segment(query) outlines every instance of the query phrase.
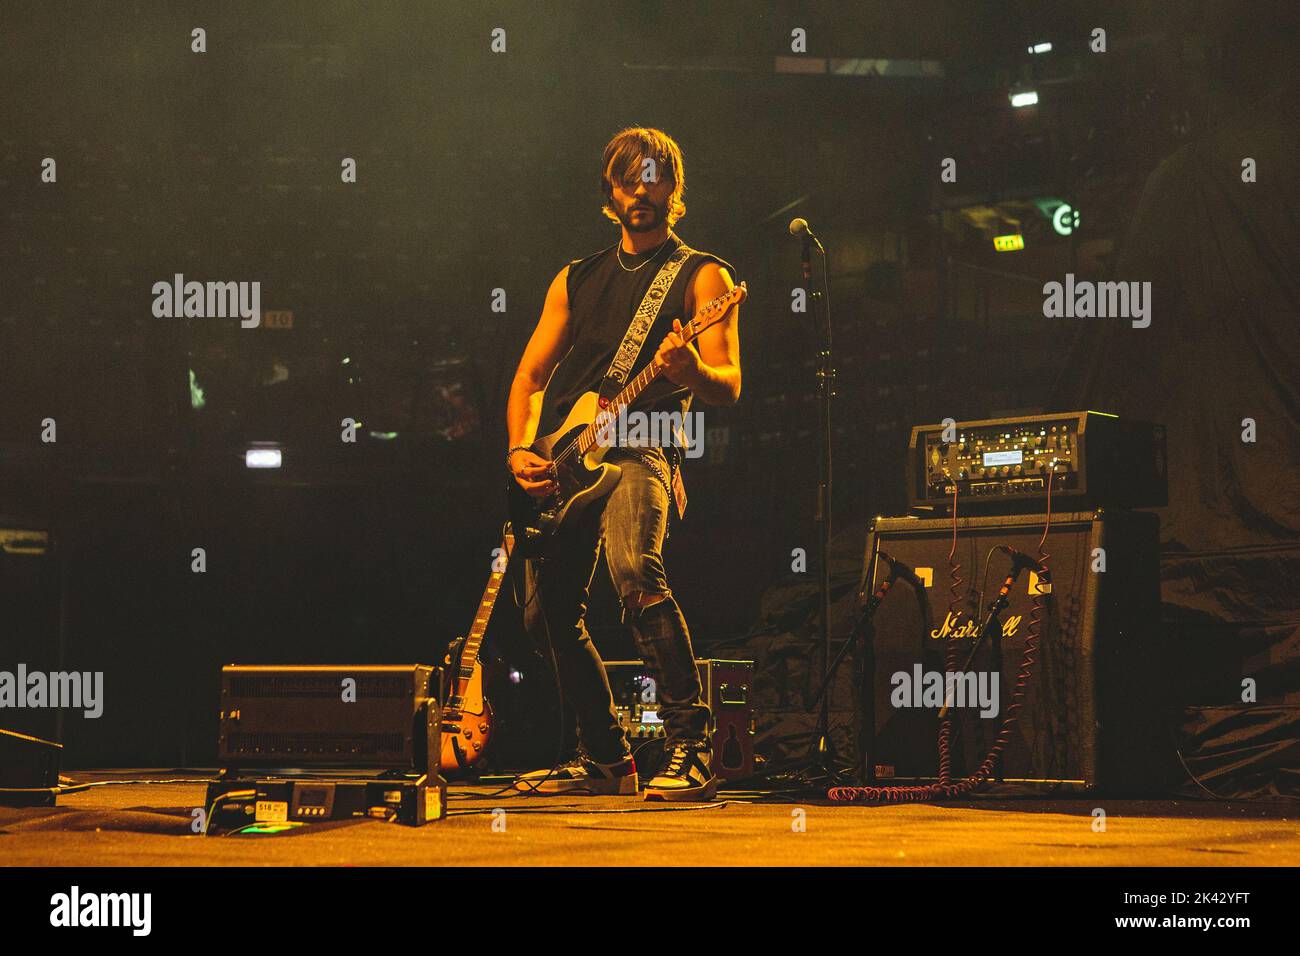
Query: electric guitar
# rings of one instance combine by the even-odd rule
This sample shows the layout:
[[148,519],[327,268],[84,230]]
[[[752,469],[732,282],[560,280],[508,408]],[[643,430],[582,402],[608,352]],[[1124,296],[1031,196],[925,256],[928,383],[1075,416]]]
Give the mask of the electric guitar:
[[[512,526],[520,538],[520,555],[531,558],[544,554],[548,543],[564,524],[611,491],[619,479],[621,468],[602,461],[613,444],[609,437],[620,416],[665,369],[663,364],[653,360],[606,404],[596,392],[586,392],[575,401],[561,427],[549,435],[536,439],[529,450],[552,462],[551,477],[558,489],[546,498],[532,498],[511,478],[509,486],[509,512]],[[689,322],[683,324],[681,335],[687,345],[701,333],[724,319],[730,309],[744,302],[748,293],[744,281],[701,307]]]
[[461,776],[469,773],[485,759],[492,734],[493,712],[483,690],[483,671],[479,651],[514,545],[514,535],[508,530],[503,537],[501,557],[495,560],[477,612],[468,634],[455,642],[448,656],[448,663],[453,664],[447,700],[442,713],[440,767],[446,776]]

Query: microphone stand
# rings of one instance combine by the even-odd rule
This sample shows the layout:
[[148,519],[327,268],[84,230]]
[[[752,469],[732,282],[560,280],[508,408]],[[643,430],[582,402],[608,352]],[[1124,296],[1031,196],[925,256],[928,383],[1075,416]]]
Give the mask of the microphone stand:
[[832,530],[832,448],[831,412],[835,373],[832,361],[832,334],[828,307],[822,293],[813,289],[811,251],[814,243],[821,254],[825,274],[826,254],[823,246],[805,227],[802,244],[802,269],[805,286],[811,300],[814,325],[823,338],[816,375],[819,395],[819,479],[815,520],[818,526],[820,551],[821,626],[823,650],[823,664],[821,704],[815,735],[816,751],[809,774],[809,782],[820,785],[822,781],[837,782],[839,775],[833,745],[829,736],[829,696],[826,686],[832,674],[831,623],[830,545]]
[[898,565],[890,560],[891,570],[874,593],[867,597],[865,587],[859,592],[859,612],[848,637],[827,669],[827,673],[813,702],[813,707],[827,699],[830,679],[839,668],[849,648],[855,644],[859,632],[864,626],[872,625],[876,611],[900,576]]

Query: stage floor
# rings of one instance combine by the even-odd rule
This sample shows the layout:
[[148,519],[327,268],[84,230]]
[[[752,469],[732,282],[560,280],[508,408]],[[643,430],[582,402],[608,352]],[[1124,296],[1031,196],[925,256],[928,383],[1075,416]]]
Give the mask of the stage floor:
[[[635,798],[488,796],[492,788],[452,787],[449,818],[417,829],[371,820],[316,824],[275,836],[200,836],[191,832],[193,811],[205,798],[202,783],[109,785],[60,797],[56,808],[0,808],[0,864],[15,866],[341,866],[657,866],[1300,866],[1300,807],[1293,802],[1256,803],[1174,800],[1034,799],[937,805],[864,806],[724,791],[712,805],[650,804]],[[138,771],[69,773],[76,782],[133,778],[170,779],[178,774]],[[1105,809],[1105,832],[1094,831],[1094,808]]]

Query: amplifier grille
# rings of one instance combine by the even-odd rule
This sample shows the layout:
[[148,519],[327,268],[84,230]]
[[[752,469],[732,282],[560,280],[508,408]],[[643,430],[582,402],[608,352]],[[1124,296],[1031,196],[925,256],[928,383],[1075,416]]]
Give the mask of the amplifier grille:
[[253,756],[277,757],[282,756],[336,756],[340,757],[386,755],[402,752],[406,738],[398,734],[304,734],[282,733],[249,733],[233,732],[227,736],[228,753]]
[[356,680],[357,700],[363,700],[412,698],[414,691],[411,673],[387,674],[373,674],[361,673],[353,675],[337,673],[302,673],[238,674],[229,677],[229,695],[238,698],[307,698],[340,699],[342,677],[349,676]]

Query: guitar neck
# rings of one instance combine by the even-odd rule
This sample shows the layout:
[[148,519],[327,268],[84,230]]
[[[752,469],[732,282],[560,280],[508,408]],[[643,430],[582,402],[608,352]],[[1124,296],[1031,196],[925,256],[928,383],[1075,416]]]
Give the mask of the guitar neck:
[[505,558],[499,571],[495,560],[472,625],[465,639],[460,656],[458,678],[464,680],[472,677],[474,665],[478,658],[479,650],[505,574],[513,547],[513,534],[506,534],[503,538],[501,547]]
[[617,418],[624,409],[628,408],[659,375],[664,367],[653,360],[611,400],[594,422],[587,426],[575,441],[581,454],[585,454],[595,446],[605,422]]
[[[665,366],[652,359],[649,364],[614,396],[596,417],[578,436],[571,447],[575,446],[580,454],[586,454],[599,442],[601,434],[610,422],[614,420],[640,396],[644,390],[658,378]],[[746,284],[742,282],[709,302],[691,319],[683,324],[680,333],[684,344],[688,346],[705,330],[725,318],[730,309],[744,301],[747,296]]]

